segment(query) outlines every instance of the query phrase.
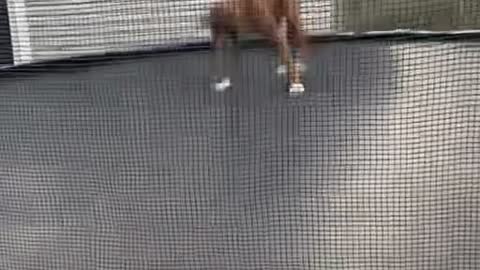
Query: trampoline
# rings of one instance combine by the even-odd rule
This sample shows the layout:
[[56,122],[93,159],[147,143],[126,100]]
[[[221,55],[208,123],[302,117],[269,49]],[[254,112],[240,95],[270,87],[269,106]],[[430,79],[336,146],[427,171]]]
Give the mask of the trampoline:
[[4,68],[0,76],[0,269],[289,269],[480,269],[480,36],[473,31],[468,33],[429,33],[345,35],[329,35],[315,41],[305,77],[306,92],[292,97],[284,90],[285,80],[275,74],[276,63],[274,50],[259,44],[242,46],[232,89],[218,93],[211,89],[210,52],[207,45],[137,53],[133,51],[25,64]]

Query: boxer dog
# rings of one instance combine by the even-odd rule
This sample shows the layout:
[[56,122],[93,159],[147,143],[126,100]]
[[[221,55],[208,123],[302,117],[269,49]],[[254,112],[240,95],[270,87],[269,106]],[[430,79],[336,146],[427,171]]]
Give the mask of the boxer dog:
[[289,87],[290,92],[303,92],[304,90],[302,79],[303,66],[299,63],[295,63],[296,55],[292,54],[292,49],[298,50],[300,57],[306,59],[307,49],[306,36],[303,31],[300,16],[300,9],[297,0],[219,0],[213,4],[210,10],[210,28],[212,36],[213,49],[215,50],[215,90],[222,91],[232,86],[228,76],[219,76],[218,68],[223,72],[226,67],[219,67],[220,63],[225,62],[224,57],[219,55],[216,51],[224,49],[226,39],[231,36],[236,45],[239,35],[246,34],[258,34],[268,40],[273,46],[277,48],[280,62],[277,72],[282,73],[286,72],[288,75]]

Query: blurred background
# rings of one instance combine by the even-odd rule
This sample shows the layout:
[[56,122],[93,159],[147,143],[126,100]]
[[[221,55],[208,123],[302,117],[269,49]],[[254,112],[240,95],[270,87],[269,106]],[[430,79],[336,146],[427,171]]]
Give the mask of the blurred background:
[[[210,32],[202,26],[202,19],[208,16],[208,8],[213,0],[119,0],[113,1],[79,0],[74,1],[62,0],[7,0],[12,40],[13,53],[16,64],[68,56],[115,51],[131,50],[168,45],[176,45],[189,42],[209,41]],[[448,31],[480,28],[480,2],[476,0],[349,0],[301,0],[302,15],[306,31],[313,35],[334,32],[350,32],[379,31],[402,29],[442,31]]]

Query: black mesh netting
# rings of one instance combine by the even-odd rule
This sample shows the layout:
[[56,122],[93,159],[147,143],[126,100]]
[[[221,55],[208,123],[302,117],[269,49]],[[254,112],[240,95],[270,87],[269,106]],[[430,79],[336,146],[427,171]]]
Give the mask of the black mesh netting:
[[[306,75],[306,93],[294,97],[284,91],[284,80],[276,75],[274,50],[262,47],[242,48],[232,90],[220,93],[210,90],[209,51],[159,53],[140,56],[104,57],[99,61],[88,60],[66,61],[38,67],[27,66],[0,72],[0,270],[38,269],[219,269],[396,269],[475,270],[480,268],[480,41],[473,36],[461,38],[441,37],[403,38],[333,41],[314,46]],[[35,37],[50,41],[71,41],[71,36],[55,38],[55,29],[37,32],[28,22],[30,43],[24,43],[25,33],[11,26],[13,46],[18,62],[37,60],[56,51],[52,47],[36,45]],[[78,14],[85,10],[85,24],[101,10],[97,1],[75,1],[79,8],[65,10]],[[116,41],[90,36],[84,33],[86,42],[95,41],[105,44],[120,44],[121,36],[111,32]],[[23,13],[38,12],[47,2],[25,2]],[[132,15],[125,6],[125,12],[103,18],[120,21]],[[51,0],[50,10],[67,3]],[[77,23],[80,18],[66,16],[65,22]],[[70,48],[58,46],[58,55],[68,52]],[[414,1],[395,1],[394,7]],[[405,16],[419,8],[409,7]],[[76,52],[89,53],[88,46]],[[37,16],[23,16],[34,22]]]

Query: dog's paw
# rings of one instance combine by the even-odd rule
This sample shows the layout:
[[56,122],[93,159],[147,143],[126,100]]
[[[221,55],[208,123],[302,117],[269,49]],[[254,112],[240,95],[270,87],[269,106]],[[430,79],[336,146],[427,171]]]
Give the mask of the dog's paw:
[[231,82],[229,78],[227,77],[225,78],[223,78],[220,82],[216,82],[213,87],[215,90],[216,91],[220,92],[224,91],[230,87],[231,87]]
[[290,84],[289,88],[289,92],[292,93],[303,93],[305,90],[305,88],[303,84],[301,83],[294,83]]
[[299,68],[301,72],[305,72],[307,70],[307,66],[303,63],[297,63],[296,66],[297,64],[297,68]]
[[287,70],[286,65],[280,65],[278,66],[276,71],[278,75],[281,75],[286,74]]

